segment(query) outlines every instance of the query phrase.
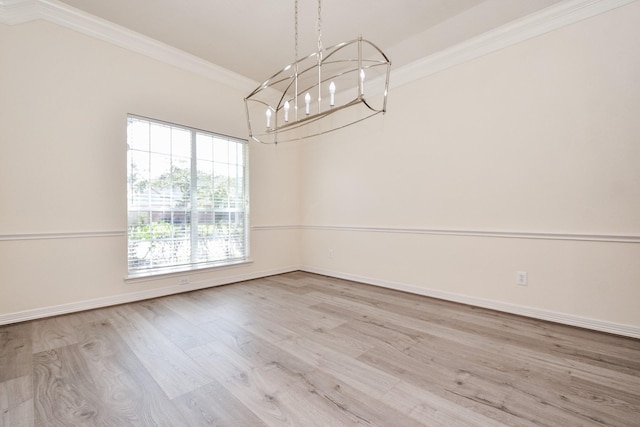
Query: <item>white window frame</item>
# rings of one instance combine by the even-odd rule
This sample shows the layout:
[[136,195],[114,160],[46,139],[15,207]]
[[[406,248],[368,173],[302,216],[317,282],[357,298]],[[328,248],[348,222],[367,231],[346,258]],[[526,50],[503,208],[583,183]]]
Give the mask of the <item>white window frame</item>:
[[[249,262],[249,191],[248,140],[136,115],[127,114],[127,254],[128,278],[132,279],[209,268],[226,267]],[[175,161],[181,160],[184,166],[188,160],[189,175],[188,194],[179,193],[185,206],[180,209],[167,205],[160,209],[152,194],[153,158],[159,154],[153,150],[154,142],[150,130],[148,151],[132,143],[132,126],[134,122],[141,123],[146,122],[151,126],[167,128],[173,140],[174,131],[184,136],[189,133],[190,157],[175,155],[172,141],[169,154],[162,155],[169,161],[171,172]],[[134,190],[135,177],[138,173],[134,167],[136,153],[144,159],[145,152],[149,159],[149,166],[142,175],[147,177],[147,195]],[[223,179],[213,172],[214,165],[226,165],[226,171],[234,170],[236,175],[232,177],[230,173],[226,175],[227,195],[226,208],[221,208],[217,205],[224,202],[224,198],[216,198],[217,179]],[[198,161],[211,164],[210,198],[199,198],[198,188],[202,189],[207,186],[199,183]],[[197,149],[200,138],[211,140],[211,152],[208,158],[198,157]],[[223,144],[226,140],[228,147],[226,158],[214,158],[214,144]],[[171,230],[170,237],[157,237],[154,228],[160,229],[159,223]],[[177,190],[163,187],[164,195],[154,197],[176,201],[171,196]],[[201,225],[212,235],[200,236],[202,230],[199,226],[199,217],[211,217]],[[163,258],[151,253],[159,247],[172,248],[158,253],[174,253]],[[226,232],[217,232],[221,225],[224,229],[224,221],[217,221],[227,215]],[[158,222],[154,219],[159,215],[170,216],[169,221]],[[239,222],[242,226],[241,233],[231,231]],[[200,207],[203,199],[211,203],[207,208]],[[141,246],[146,246],[147,256],[140,259],[139,254],[145,251]],[[176,216],[180,216],[182,227],[177,227]],[[176,237],[177,228],[184,229],[180,237]],[[173,173],[169,172],[170,182],[174,179]],[[234,156],[230,155],[232,148],[236,150]],[[235,189],[234,198],[228,194]],[[236,194],[241,186],[241,195]],[[223,251],[221,245],[227,247]],[[183,150],[185,145],[183,137]]]

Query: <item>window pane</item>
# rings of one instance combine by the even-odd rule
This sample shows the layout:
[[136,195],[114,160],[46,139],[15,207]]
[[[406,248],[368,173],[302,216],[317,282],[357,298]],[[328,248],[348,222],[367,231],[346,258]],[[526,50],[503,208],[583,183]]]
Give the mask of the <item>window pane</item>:
[[150,126],[150,143],[151,151],[157,153],[167,154],[171,154],[171,129],[167,126],[163,124],[152,123]]
[[213,143],[213,151],[214,159],[227,162],[229,155],[229,142],[225,139],[218,138],[214,138]]
[[148,151],[149,149],[149,123],[146,121],[142,121],[135,119],[130,118],[128,124],[128,141],[129,149]]
[[228,149],[229,153],[228,158],[228,163],[232,165],[237,164],[238,160],[238,155],[237,144],[236,144],[229,142],[228,145]]
[[198,177],[197,190],[198,208],[211,208],[213,205],[214,195],[213,162],[198,160],[197,164],[198,166]]
[[149,155],[149,177],[152,181],[162,179],[170,174],[171,166],[171,159],[170,155],[159,154],[151,152]]
[[128,199],[131,206],[136,207],[143,206],[145,205],[149,195],[149,155],[147,152],[135,151],[129,151],[128,174]]
[[213,137],[209,135],[198,133],[196,136],[196,143],[197,155],[198,159],[213,161],[213,155]]
[[172,146],[172,156],[179,156],[188,159],[191,157],[191,132],[187,130],[176,128],[172,128],[172,140],[171,138]]
[[214,174],[215,176],[219,176],[228,177],[230,174],[230,169],[228,164],[224,163],[215,162],[213,166],[214,170]]

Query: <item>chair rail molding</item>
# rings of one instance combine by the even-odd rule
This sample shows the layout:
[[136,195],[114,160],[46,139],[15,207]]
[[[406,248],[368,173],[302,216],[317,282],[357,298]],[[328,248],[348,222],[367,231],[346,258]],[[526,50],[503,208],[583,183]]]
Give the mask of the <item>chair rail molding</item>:
[[99,238],[106,237],[122,237],[126,236],[126,230],[108,230],[106,231],[85,231],[63,232],[23,233],[0,234],[0,241],[38,240],[59,239]]
[[560,240],[599,242],[632,243],[640,243],[640,235],[622,234],[601,234],[546,232],[519,231],[464,229],[415,228],[403,227],[367,226],[331,225],[302,225],[298,227],[303,230],[378,233],[407,234],[415,234],[476,237],[493,238]]

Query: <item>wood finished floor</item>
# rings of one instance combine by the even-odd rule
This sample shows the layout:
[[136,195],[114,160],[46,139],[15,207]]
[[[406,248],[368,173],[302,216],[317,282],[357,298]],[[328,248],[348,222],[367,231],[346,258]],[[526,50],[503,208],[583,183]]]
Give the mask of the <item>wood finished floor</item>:
[[305,426],[375,425],[383,426],[640,426],[640,340],[583,330],[301,272],[296,272],[247,282],[102,309],[0,327],[0,421],[2,426]]

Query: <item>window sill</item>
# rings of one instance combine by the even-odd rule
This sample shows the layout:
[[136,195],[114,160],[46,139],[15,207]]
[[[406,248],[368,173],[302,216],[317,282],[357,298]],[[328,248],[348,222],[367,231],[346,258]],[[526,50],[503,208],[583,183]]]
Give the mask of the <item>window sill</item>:
[[211,263],[199,265],[191,265],[175,267],[171,267],[140,271],[130,274],[124,279],[125,283],[135,283],[173,277],[182,276],[193,272],[201,273],[209,271],[214,271],[240,267],[254,263],[250,258],[236,261],[220,263]]

